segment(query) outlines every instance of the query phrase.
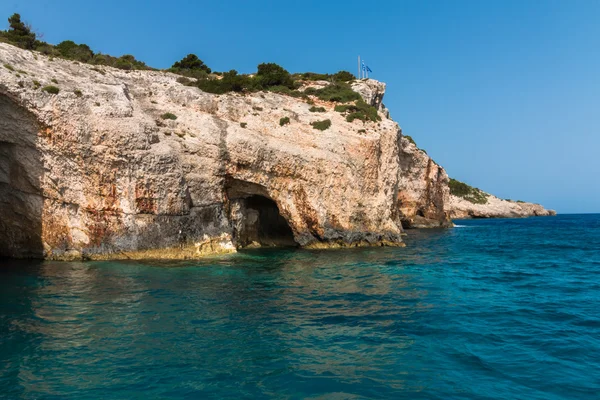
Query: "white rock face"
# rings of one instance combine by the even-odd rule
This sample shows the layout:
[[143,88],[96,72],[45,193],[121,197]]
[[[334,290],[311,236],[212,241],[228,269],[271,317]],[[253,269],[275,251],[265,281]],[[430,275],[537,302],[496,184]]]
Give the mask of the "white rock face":
[[401,173],[400,174],[398,196],[403,226],[409,228],[448,227],[451,223],[448,212],[445,207],[449,197],[448,176],[445,170],[431,159],[425,152],[404,137],[400,140],[402,149],[399,160]]
[[[152,71],[125,71],[55,59],[0,43],[0,256],[40,256],[57,259],[90,258],[189,258],[234,250],[239,247],[290,244],[312,248],[375,245],[402,245],[402,226],[446,226],[454,209],[448,206],[448,178],[444,170],[402,136],[399,126],[388,117],[382,103],[386,84],[371,80],[359,81],[352,87],[381,112],[382,122],[349,122],[333,108],[336,104],[313,99],[326,112],[309,112],[311,105],[299,99],[271,93],[212,95],[177,82],[178,75]],[[332,127],[324,131],[314,129],[309,123],[330,118]],[[54,95],[41,89],[47,85],[57,86],[61,91]],[[281,127],[280,118],[289,117],[290,123]],[[170,112],[177,119],[163,119]]]
[[532,203],[511,201],[500,199],[495,196],[488,194],[488,200],[486,204],[474,204],[462,198],[453,195],[449,196],[449,200],[446,204],[446,210],[452,219],[485,218],[517,218],[535,216],[553,216],[557,213],[553,210],[547,210],[541,205]]

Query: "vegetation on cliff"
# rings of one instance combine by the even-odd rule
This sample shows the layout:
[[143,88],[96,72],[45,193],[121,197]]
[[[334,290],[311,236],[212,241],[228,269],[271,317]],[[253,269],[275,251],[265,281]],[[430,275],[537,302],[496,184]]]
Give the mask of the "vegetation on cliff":
[[467,184],[451,178],[449,182],[450,193],[455,196],[460,197],[474,204],[486,204],[488,200],[488,195],[480,189],[472,187]]
[[354,121],[356,118],[364,122],[369,120],[374,122],[381,121],[381,118],[378,114],[376,108],[368,104],[361,98],[352,104],[347,104],[339,105],[335,106],[335,111],[339,112],[346,116],[346,120],[350,122]]
[[[167,71],[175,73],[191,79],[181,79],[180,83],[199,87],[203,91],[215,94],[221,94],[231,92],[254,92],[262,90],[267,90],[286,95],[308,99],[308,94],[313,94],[323,100],[343,102],[358,100],[358,94],[352,91],[347,82],[354,80],[356,76],[346,71],[340,71],[334,74],[320,74],[311,72],[291,74],[282,67],[274,63],[260,63],[255,74],[239,74],[237,70],[221,73],[215,72],[194,54],[189,54],[182,59],[176,62]],[[101,66],[108,66],[126,70],[154,70],[143,62],[138,60],[132,55],[125,55],[118,57],[100,53],[95,53],[87,44],[78,44],[70,40],[64,41],[56,45],[41,41],[28,25],[22,21],[20,14],[14,14],[8,19],[9,25],[8,31],[0,31],[0,42],[5,42],[27,50],[38,51],[50,57],[56,57]],[[301,85],[300,81],[318,81],[326,80],[335,84],[322,89],[312,89],[312,93],[304,93],[298,90]],[[100,73],[105,73],[100,69],[96,70]]]
[[[241,74],[233,69],[227,72],[217,73],[195,54],[189,54],[165,70],[182,76],[176,82],[189,86],[194,86],[205,92],[216,94],[223,94],[232,92],[241,93],[251,93],[261,91],[267,91],[293,97],[300,98],[312,105],[311,112],[326,112],[324,107],[314,106],[316,100],[339,103],[335,110],[343,114],[348,122],[358,119],[364,122],[376,122],[381,120],[377,109],[364,101],[359,93],[353,90],[350,83],[357,78],[349,71],[340,71],[334,74],[322,74],[311,72],[292,74],[280,65],[273,63],[260,63],[255,74]],[[97,66],[107,66],[125,70],[155,70],[139,60],[132,55],[125,55],[118,57],[94,52],[87,44],[78,44],[70,40],[53,45],[40,40],[28,24],[22,22],[20,14],[14,14],[8,19],[9,25],[7,31],[0,31],[0,42],[5,42],[27,50],[40,52],[52,58],[56,57]],[[314,129],[325,130],[331,126],[330,119],[312,123]],[[42,90],[56,95],[60,89],[56,86],[46,86]],[[161,119],[176,119],[175,114],[168,113],[161,115]],[[93,67],[96,72],[104,75],[107,71],[102,68]],[[330,84],[310,84],[318,81],[326,81]],[[42,87],[39,82],[33,81],[36,88]],[[80,97],[84,94],[80,91],[75,94]],[[6,69],[11,69],[11,65],[4,65]],[[284,122],[280,121],[283,126],[290,120]]]
[[131,55],[124,55],[120,57],[115,57],[100,53],[94,53],[86,44],[77,44],[71,40],[64,41],[55,46],[43,41],[39,40],[29,25],[25,24],[21,19],[20,14],[14,13],[8,20],[10,28],[6,31],[0,31],[0,41],[8,43],[27,50],[35,50],[51,57],[58,57],[70,60],[87,63],[95,65],[104,65],[126,70],[147,70],[151,68]]

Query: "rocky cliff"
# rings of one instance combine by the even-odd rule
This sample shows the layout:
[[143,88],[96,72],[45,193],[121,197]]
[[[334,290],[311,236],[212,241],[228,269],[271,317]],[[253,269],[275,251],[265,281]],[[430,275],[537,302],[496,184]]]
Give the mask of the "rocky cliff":
[[[61,259],[140,258],[188,258],[257,246],[288,245],[317,248],[374,245],[401,245],[403,227],[448,226],[454,209],[449,206],[448,174],[405,137],[382,104],[386,85],[372,80],[357,81],[352,88],[379,111],[381,122],[347,121],[333,103],[310,99],[325,112],[310,112],[312,105],[301,99],[269,92],[215,95],[178,83],[178,75],[157,71],[125,71],[55,59],[0,43],[0,150],[0,255]],[[312,122],[330,119],[331,127],[323,131],[313,128]]]
[[452,219],[487,218],[518,218],[534,216],[553,216],[557,213],[553,210],[547,210],[541,205],[532,203],[500,199],[495,196],[486,193],[487,201],[485,204],[476,204],[457,196],[451,195],[445,204],[446,210]]

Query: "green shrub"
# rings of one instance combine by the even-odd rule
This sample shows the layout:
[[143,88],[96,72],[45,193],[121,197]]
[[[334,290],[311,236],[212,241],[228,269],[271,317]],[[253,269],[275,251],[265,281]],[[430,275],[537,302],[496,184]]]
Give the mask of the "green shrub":
[[183,76],[178,78],[177,77],[177,82],[181,84],[186,85],[190,84],[192,81],[188,78]]
[[329,80],[331,76],[329,74],[325,74],[309,72],[304,72],[306,73],[302,73],[294,74],[293,77],[297,79],[313,81]]
[[58,84],[58,83],[57,79],[53,78],[52,77],[51,82],[52,82],[56,84]]
[[32,82],[34,86],[35,89],[38,89],[41,85],[39,81],[35,80],[32,81]]
[[310,112],[326,112],[326,109],[323,107],[316,107],[314,106],[309,109]]
[[314,129],[317,129],[323,131],[327,129],[331,126],[331,120],[327,119],[325,120],[312,122],[311,125]]
[[168,119],[171,120],[176,120],[177,118],[177,116],[175,114],[167,112],[167,113],[162,114],[161,117],[164,120]]
[[173,68],[169,68],[167,71],[189,78],[193,78],[197,80],[200,80],[209,79],[210,75],[205,70],[197,69],[187,69]]
[[4,64],[4,67],[9,70],[13,72],[16,70],[9,64]]
[[291,89],[285,86],[273,86],[266,89],[268,91],[293,97],[296,98],[302,98],[306,100],[309,100],[308,96],[304,93],[293,89]]
[[347,71],[340,71],[333,75],[333,79],[336,81],[341,82],[346,82],[351,81],[355,79],[355,76],[351,73]]
[[94,52],[85,44],[77,44],[71,40],[67,40],[62,42],[55,46],[56,51],[57,50],[61,57],[66,58],[64,59],[74,60],[87,63],[87,62],[91,61],[94,56]]
[[247,89],[252,89],[253,85],[253,82],[251,78],[245,75],[239,75],[236,70],[231,70],[228,72],[224,73],[222,79],[210,79],[198,80],[194,85],[206,92],[216,94],[222,94],[230,92],[241,92]]
[[320,99],[324,101],[339,102],[344,103],[353,101],[361,99],[361,96],[356,92],[352,90],[349,84],[345,83],[335,83],[320,89],[310,88],[306,89],[304,93],[308,95],[315,95]]
[[196,86],[201,90],[208,93],[217,94],[223,94],[229,92],[229,88],[222,84],[220,80],[207,79],[205,80],[201,80],[196,82],[195,86]]
[[340,71],[332,75],[328,74],[316,73],[310,72],[294,74],[293,77],[300,80],[319,81],[345,82],[354,80],[355,76],[349,72],[345,71]]
[[89,62],[90,64],[99,65],[103,65],[118,68],[124,70],[151,70],[145,63],[135,59],[134,55],[124,55],[118,58],[108,55],[100,53],[96,53],[93,57]]
[[274,86],[284,86],[294,90],[295,87],[294,82],[289,72],[282,67],[274,63],[262,63],[258,65],[257,73],[255,78],[259,86],[265,89]]
[[203,61],[198,58],[195,54],[189,54],[181,60],[174,63],[171,69],[179,71],[203,71],[207,74],[211,74],[211,69],[205,65]]
[[449,183],[450,193],[455,196],[460,197],[472,203],[477,204],[487,204],[487,196],[484,192],[477,188],[472,187],[464,183],[454,179],[450,179]]
[[245,128],[247,127],[247,123],[243,122],[240,123],[241,128]]
[[283,126],[290,123],[290,121],[289,117],[282,117],[279,122],[280,126]]
[[49,85],[42,88],[42,91],[44,91],[51,94],[58,94],[60,90],[58,87],[50,85]]
[[525,203],[527,202],[520,200],[515,201],[518,203]]
[[356,118],[364,122],[369,120],[374,122],[382,120],[380,116],[379,116],[376,108],[368,104],[361,98],[353,104],[336,105],[334,109],[337,112],[343,113],[347,113],[346,118],[347,122],[353,122]]
[[126,70],[131,70],[134,68],[133,67],[132,63],[128,60],[123,58],[119,58],[115,63],[114,66],[115,67],[119,69]]
[[81,97],[83,96],[83,92],[82,94],[81,90],[77,89],[75,91],[74,89],[74,93],[77,97]]
[[411,136],[407,135],[403,135],[404,139],[405,138],[411,143],[416,146],[417,146],[416,143]]

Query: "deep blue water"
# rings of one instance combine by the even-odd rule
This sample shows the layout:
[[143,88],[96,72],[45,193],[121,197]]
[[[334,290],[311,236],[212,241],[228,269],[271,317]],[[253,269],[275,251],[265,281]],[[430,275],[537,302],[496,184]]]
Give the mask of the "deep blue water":
[[396,399],[600,399],[600,215],[566,215],[552,218],[459,221],[462,227],[446,230],[409,231],[406,248],[309,251],[293,250],[255,251],[198,262],[159,263],[135,262],[30,262],[1,260],[0,277],[0,399],[160,399],[247,398]]

